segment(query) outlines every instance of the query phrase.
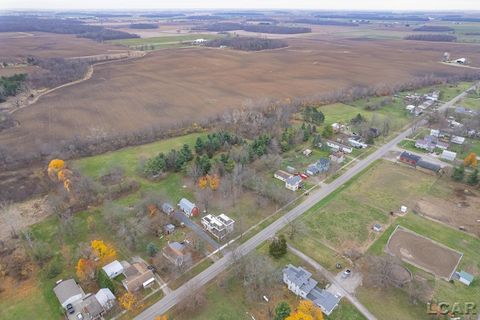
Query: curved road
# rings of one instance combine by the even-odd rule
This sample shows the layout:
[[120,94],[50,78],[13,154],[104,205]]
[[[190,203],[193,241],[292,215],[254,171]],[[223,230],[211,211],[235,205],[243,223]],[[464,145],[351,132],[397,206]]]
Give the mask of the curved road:
[[[303,202],[293,209],[242,244],[235,250],[235,254],[228,252],[220,259],[205,270],[157,302],[137,316],[135,319],[140,320],[149,320],[165,313],[183,299],[188,296],[193,288],[198,288],[204,285],[229,267],[235,261],[237,257],[243,256],[252,251],[263,242],[271,238],[291,221],[295,219],[307,211],[317,203],[326,197],[340,187],[375,161],[379,159],[388,151],[408,136],[412,132],[410,127],[388,142],[381,146],[373,153],[357,163],[338,178],[331,183],[316,191],[311,193]],[[442,110],[451,106],[456,103],[459,99],[465,96],[465,92],[441,106],[438,110]]]

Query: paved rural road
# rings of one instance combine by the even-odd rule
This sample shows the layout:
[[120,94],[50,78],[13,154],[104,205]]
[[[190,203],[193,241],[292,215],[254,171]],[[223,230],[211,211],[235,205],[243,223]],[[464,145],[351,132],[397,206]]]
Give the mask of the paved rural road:
[[348,299],[368,320],[376,320],[376,317],[370,313],[366,307],[358,301],[356,297],[351,294],[346,290],[343,287],[336,279],[334,275],[324,268],[314,260],[302,252],[295,248],[290,245],[288,245],[289,250],[293,253],[312,266],[324,276],[328,281],[336,286],[340,294]]
[[[234,261],[233,256],[238,257],[243,256],[252,251],[263,242],[273,237],[291,221],[295,219],[307,211],[317,203],[350,180],[376,160],[380,159],[384,154],[408,136],[411,132],[411,128],[408,128],[393,139],[380,147],[374,152],[364,159],[359,161],[342,175],[331,183],[316,191],[311,193],[303,202],[293,209],[242,244],[238,246],[234,255],[230,252],[226,252],[224,256],[198,275],[194,277],[183,285],[166,296],[138,315],[135,319],[140,320],[150,320],[165,313],[184,298],[190,294],[193,288],[199,288],[214,278],[231,265]],[[445,104],[438,109],[443,110],[455,104],[466,93],[463,93]],[[426,121],[422,121],[422,125]]]

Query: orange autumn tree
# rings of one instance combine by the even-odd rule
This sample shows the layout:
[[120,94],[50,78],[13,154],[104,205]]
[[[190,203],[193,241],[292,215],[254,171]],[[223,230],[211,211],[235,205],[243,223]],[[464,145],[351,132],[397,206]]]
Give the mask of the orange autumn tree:
[[217,190],[220,184],[220,180],[218,176],[216,175],[211,176],[207,175],[207,180],[208,178],[210,188],[214,191]]
[[76,270],[76,274],[80,281],[84,281],[88,279],[92,279],[94,277],[95,271],[95,265],[93,261],[89,259],[86,259],[80,258],[77,263]]
[[151,218],[155,217],[158,211],[158,209],[156,205],[154,204],[150,204],[149,206],[148,204],[147,210],[150,218]]
[[137,296],[132,293],[128,292],[126,292],[126,293],[121,296],[120,296],[118,300],[121,307],[126,310],[130,311],[134,311],[139,309],[143,306],[137,297]]
[[51,160],[48,166],[47,172],[50,177],[53,178],[57,175],[58,171],[59,171],[65,168],[65,163],[63,160],[59,159],[54,159],[52,160]]
[[157,316],[153,319],[156,320],[168,320],[168,316],[166,315],[160,315],[162,316]]
[[203,176],[199,178],[198,184],[199,188],[203,190],[204,189],[207,187],[208,183],[208,181],[207,176]]
[[473,167],[477,167],[478,163],[477,159],[477,155],[473,152],[469,153],[467,156],[464,160],[464,165],[465,167],[469,166]]
[[92,248],[95,255],[99,258],[100,262],[100,264],[104,265],[109,263],[116,259],[117,254],[115,249],[113,247],[106,244],[101,240],[93,240],[91,243],[91,248]]
[[309,300],[303,300],[301,301],[300,301],[298,306],[296,310],[288,316],[285,320],[323,320],[324,318],[321,309],[316,306]]

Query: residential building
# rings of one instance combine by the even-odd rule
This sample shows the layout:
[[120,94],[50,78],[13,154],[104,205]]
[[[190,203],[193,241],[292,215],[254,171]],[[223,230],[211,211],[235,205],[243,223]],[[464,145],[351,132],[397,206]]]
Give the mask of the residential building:
[[303,183],[303,179],[299,176],[294,176],[286,180],[285,185],[286,188],[293,191],[296,191],[302,187]]
[[474,278],[475,277],[471,274],[464,271],[459,271],[461,272],[456,272],[455,274],[459,281],[464,284],[468,286],[473,282]]
[[226,236],[231,233],[234,229],[234,223],[235,221],[224,214],[217,216],[209,214],[201,218],[201,222],[205,230],[206,230],[219,240],[222,240]]
[[90,294],[83,298],[81,305],[81,310],[80,308],[83,318],[81,319],[97,320],[101,319],[103,314],[105,310],[104,309],[97,299],[95,295],[91,294]]
[[[352,137],[348,139],[349,144],[353,147],[356,148],[367,148],[368,146],[368,145],[362,142],[359,138],[355,137]],[[342,151],[344,150],[340,150],[338,151]]]
[[294,266],[290,264],[283,269],[283,282],[287,285],[289,290],[302,298],[310,300],[322,310],[328,317],[340,302],[341,296],[320,288],[317,286],[318,282],[312,278],[312,274],[303,268]]
[[190,262],[191,262],[191,255],[187,248],[183,243],[175,242],[169,242],[167,246],[162,249],[162,255],[173,264],[177,266],[181,266]]
[[60,280],[53,289],[54,292],[63,308],[66,308],[67,304],[72,304],[82,299],[85,295],[83,289],[76,283],[74,279],[69,279],[67,280]]
[[330,160],[326,158],[320,158],[315,164],[315,165],[319,170],[321,172],[326,172],[329,170],[330,166]]
[[440,135],[440,130],[432,129],[430,131],[430,136],[437,137],[437,139]]
[[437,144],[437,141],[438,139],[434,137],[429,135],[430,136],[426,136],[422,139],[420,139],[416,140],[415,147],[421,149],[426,150],[430,152],[432,152],[435,148]]
[[456,144],[463,145],[465,141],[465,138],[460,136],[454,136],[456,135],[452,136],[451,141],[451,142]]
[[284,182],[285,182],[294,175],[282,170],[277,170],[274,174],[274,176],[275,178],[280,180]]
[[149,269],[147,267],[144,263],[136,262],[125,268],[123,274],[125,278],[122,283],[126,290],[130,292],[135,292],[143,288],[150,286],[155,280],[153,272]]
[[189,217],[194,216],[198,216],[199,214],[199,210],[197,206],[195,204],[184,198],[182,198],[179,203],[178,205],[183,212]]
[[114,295],[109,288],[101,288],[95,295],[96,298],[99,303],[103,308],[106,311],[110,310],[115,304],[116,303],[116,299]]
[[406,110],[410,112],[410,113],[414,113],[416,108],[416,106],[412,105],[407,105],[406,108]]
[[312,176],[317,174],[321,172],[320,171],[316,165],[314,164],[312,164],[308,166],[305,172],[307,175]]
[[436,147],[440,149],[444,150],[448,149],[449,145],[447,142],[442,141],[438,140],[440,141],[437,141]]
[[454,161],[456,157],[456,152],[449,151],[447,150],[443,150],[442,155],[441,153],[441,158],[450,161]]
[[162,210],[165,214],[170,215],[175,211],[174,206],[169,203],[166,202],[162,204]]
[[331,161],[338,164],[343,162],[345,159],[345,155],[344,153],[340,151],[335,151],[337,152],[334,152],[329,156]]
[[331,148],[334,151],[341,151],[346,153],[350,153],[353,151],[352,147],[347,146],[340,143],[329,140],[326,141],[327,146]]
[[403,152],[402,152],[399,158],[400,161],[407,164],[415,167],[417,164],[421,159],[421,157],[410,153],[406,151],[405,151]]
[[124,269],[123,265],[117,260],[114,261],[102,267],[102,269],[110,279],[112,279],[118,276],[123,273]]

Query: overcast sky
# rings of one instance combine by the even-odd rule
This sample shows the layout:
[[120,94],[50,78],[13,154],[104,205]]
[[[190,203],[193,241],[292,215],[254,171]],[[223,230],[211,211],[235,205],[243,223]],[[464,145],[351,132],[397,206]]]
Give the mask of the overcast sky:
[[238,0],[206,0],[202,1],[198,0],[0,0],[0,9],[119,9],[196,9],[219,8],[240,9],[257,8],[266,9],[270,8],[277,9],[333,9],[356,10],[468,10],[480,10],[480,0],[364,0],[335,0],[331,1],[323,0]]

